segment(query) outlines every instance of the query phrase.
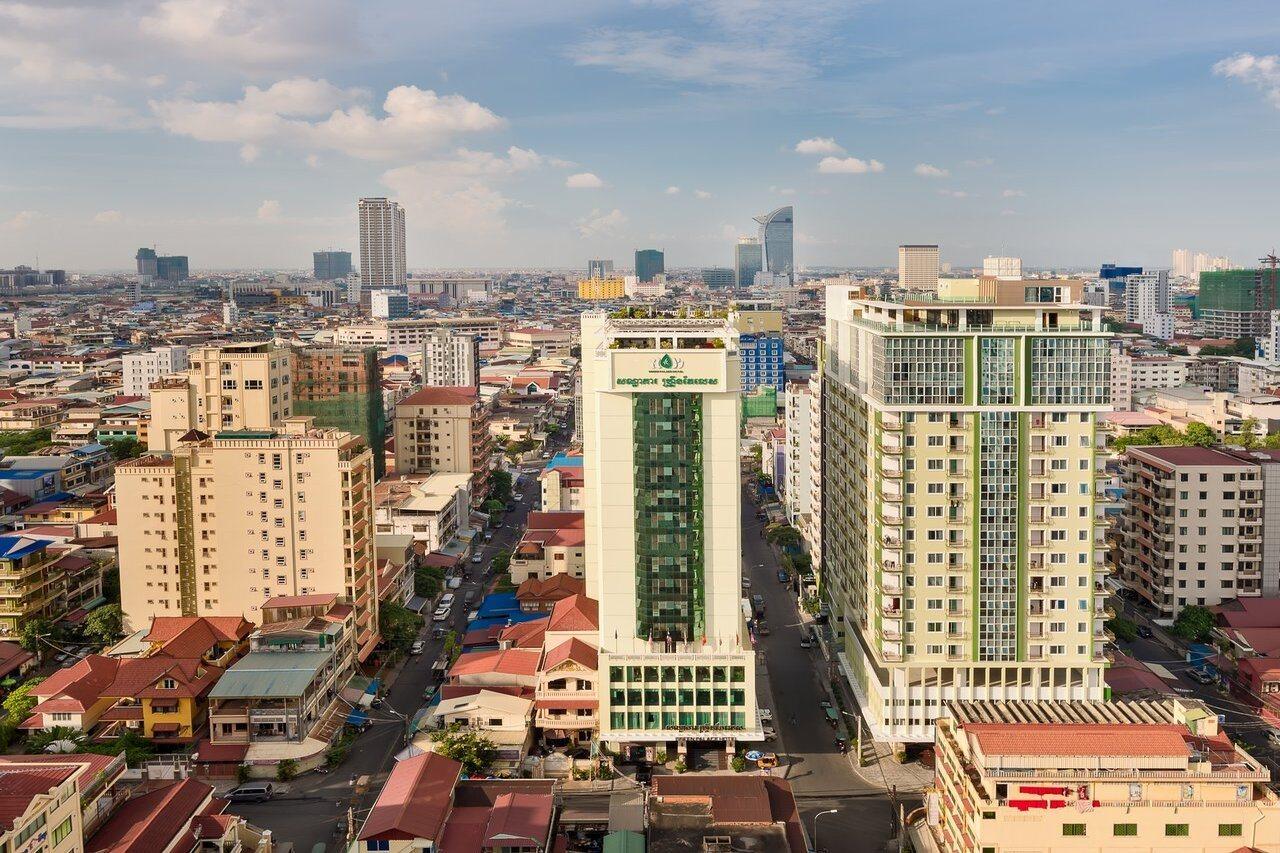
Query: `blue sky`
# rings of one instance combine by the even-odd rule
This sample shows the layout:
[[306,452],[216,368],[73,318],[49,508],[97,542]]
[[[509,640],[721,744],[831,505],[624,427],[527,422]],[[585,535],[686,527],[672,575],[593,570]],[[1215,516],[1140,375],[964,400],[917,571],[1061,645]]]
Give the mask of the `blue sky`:
[[538,0],[456,3],[392,0],[0,0],[0,267],[23,262],[77,269],[126,268],[141,244],[190,255],[193,268],[304,267],[317,247],[356,249],[355,202],[361,195],[389,195],[406,204],[410,267],[579,267],[590,257],[611,257],[626,266],[635,247],[664,247],[671,267],[730,264],[733,239],[752,232],[751,216],[788,202],[796,207],[799,265],[889,265],[900,242],[940,242],[944,259],[967,265],[990,253],[1018,254],[1031,266],[1095,264],[1106,260],[1168,266],[1170,250],[1183,246],[1248,262],[1275,245],[1275,177],[1280,171],[1280,20],[1274,2],[982,2],[835,2],[831,0]]

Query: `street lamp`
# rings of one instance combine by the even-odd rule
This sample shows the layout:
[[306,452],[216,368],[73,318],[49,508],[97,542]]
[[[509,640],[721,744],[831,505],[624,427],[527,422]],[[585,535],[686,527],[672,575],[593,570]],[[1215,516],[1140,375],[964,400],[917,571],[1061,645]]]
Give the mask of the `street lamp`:
[[816,853],[821,850],[818,844],[818,819],[822,816],[829,814],[835,814],[839,810],[834,808],[817,813],[814,817],[813,822],[814,849]]

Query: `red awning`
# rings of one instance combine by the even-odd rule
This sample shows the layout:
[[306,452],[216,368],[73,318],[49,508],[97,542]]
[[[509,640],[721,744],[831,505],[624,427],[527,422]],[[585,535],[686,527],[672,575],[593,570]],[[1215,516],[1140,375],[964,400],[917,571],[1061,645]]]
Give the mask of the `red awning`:
[[178,723],[154,723],[151,730],[155,733],[178,733],[181,729],[181,725]]

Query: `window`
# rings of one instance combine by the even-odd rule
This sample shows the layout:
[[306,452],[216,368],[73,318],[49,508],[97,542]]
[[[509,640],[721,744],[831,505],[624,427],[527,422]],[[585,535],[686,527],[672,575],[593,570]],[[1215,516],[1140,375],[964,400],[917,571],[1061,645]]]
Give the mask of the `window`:
[[1113,835],[1119,837],[1133,837],[1137,835],[1137,824],[1133,823],[1118,823],[1113,825]]
[[1164,833],[1166,837],[1189,837],[1189,824],[1183,823],[1177,823],[1175,824],[1166,824]]
[[54,829],[52,839],[54,847],[59,844],[71,833],[72,825],[72,819],[69,815],[66,819]]
[[1218,835],[1221,837],[1238,837],[1242,836],[1242,824],[1238,823],[1232,824],[1219,824],[1218,829]]
[[161,689],[170,690],[176,689],[177,685],[175,680],[167,678],[162,680],[160,685]]
[[1086,825],[1079,823],[1062,824],[1062,836],[1081,837],[1086,835]]
[[371,851],[389,851],[390,847],[390,843],[389,840],[381,839],[370,839],[366,841],[366,850]]

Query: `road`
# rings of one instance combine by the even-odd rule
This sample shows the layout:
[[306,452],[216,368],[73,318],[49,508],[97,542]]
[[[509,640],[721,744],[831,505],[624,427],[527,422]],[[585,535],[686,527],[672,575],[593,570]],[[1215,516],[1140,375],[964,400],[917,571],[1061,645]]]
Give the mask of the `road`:
[[774,551],[761,536],[763,523],[755,518],[756,506],[744,485],[742,507],[744,576],[753,582],[748,594],[763,595],[771,634],[760,639],[759,656],[769,673],[773,702],[760,696],[762,706],[772,708],[779,735],[777,750],[788,762],[787,778],[793,788],[807,832],[813,844],[813,822],[815,814],[835,807],[839,812],[821,817],[817,842],[830,850],[852,849],[847,840],[859,838],[858,850],[881,850],[890,842],[892,809],[887,794],[863,781],[852,769],[849,757],[838,753],[834,734],[818,704],[828,695],[823,683],[825,665],[817,649],[802,649],[799,613],[792,588],[777,581],[778,563]]
[[[458,599],[447,622],[432,623],[429,608],[424,614],[428,620],[420,636],[427,646],[421,655],[410,657],[386,695],[383,708],[371,710],[372,728],[359,737],[343,764],[328,774],[307,774],[290,783],[288,792],[272,801],[260,804],[237,804],[231,809],[260,827],[271,830],[278,840],[291,841],[300,853],[308,853],[316,843],[325,842],[332,850],[339,821],[350,807],[355,808],[358,827],[391,768],[395,753],[403,748],[406,724],[424,703],[423,693],[432,682],[431,666],[443,649],[443,640],[431,640],[431,628],[442,625],[461,634],[465,629],[467,608],[461,605],[467,591],[481,588],[480,571],[498,550],[513,548],[525,526],[527,514],[537,494],[537,479],[526,476],[526,483],[517,484],[515,490],[522,493],[522,500],[504,518],[503,527],[494,532],[493,541],[482,546],[483,565],[466,564],[473,577],[455,592]],[[372,782],[367,793],[353,804],[355,779],[367,774]]]

